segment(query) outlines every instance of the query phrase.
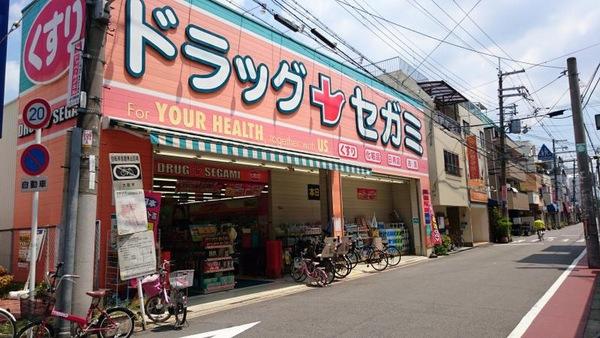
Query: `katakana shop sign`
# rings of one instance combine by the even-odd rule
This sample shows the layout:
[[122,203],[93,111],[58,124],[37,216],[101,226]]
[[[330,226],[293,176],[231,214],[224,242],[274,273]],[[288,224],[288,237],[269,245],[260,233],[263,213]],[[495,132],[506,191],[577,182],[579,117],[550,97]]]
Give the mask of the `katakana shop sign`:
[[107,41],[107,67],[103,102],[105,115],[124,120],[285,149],[341,158],[350,163],[365,164],[380,172],[427,175],[427,155],[424,139],[423,114],[419,102],[386,86],[351,68],[254,22],[214,2],[202,0],[185,3],[174,1],[142,0],[123,0],[120,4],[114,3],[115,32]]

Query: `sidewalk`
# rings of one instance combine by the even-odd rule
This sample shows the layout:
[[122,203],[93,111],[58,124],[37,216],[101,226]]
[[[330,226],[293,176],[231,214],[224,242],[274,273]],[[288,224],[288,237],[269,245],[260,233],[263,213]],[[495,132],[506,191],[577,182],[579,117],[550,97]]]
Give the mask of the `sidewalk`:
[[[213,294],[190,297],[188,311],[188,318],[194,318],[251,304],[261,302],[315,289],[315,288],[303,283],[296,283],[288,276],[287,276],[272,283],[217,293]],[[356,268],[352,270],[351,274],[342,280],[337,280],[331,285],[326,287],[334,287],[338,284],[346,281],[353,280],[377,274],[379,273],[364,264],[359,264]],[[416,256],[403,256],[399,265],[395,267],[387,269],[380,273],[383,273],[427,261],[428,257]]]

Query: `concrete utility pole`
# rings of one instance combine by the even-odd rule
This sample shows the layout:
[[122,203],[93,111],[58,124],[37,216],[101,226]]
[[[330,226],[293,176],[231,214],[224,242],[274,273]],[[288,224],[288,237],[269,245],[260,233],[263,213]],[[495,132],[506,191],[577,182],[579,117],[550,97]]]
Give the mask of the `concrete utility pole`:
[[[506,178],[506,161],[507,163],[505,140],[506,136],[505,125],[505,121],[503,101],[504,97],[521,96],[525,96],[521,91],[525,87],[507,88],[503,88],[503,77],[524,72],[524,69],[503,73],[501,70],[500,59],[498,59],[498,82],[499,86],[498,91],[499,108],[500,148],[500,166],[499,185],[501,213],[501,217],[508,217],[507,195]],[[504,91],[508,91],[517,89],[518,93],[508,94],[504,94]]]
[[[563,142],[567,140],[558,140],[552,139],[553,155],[553,162],[554,184],[554,199],[557,203],[559,211],[561,207],[561,202],[559,197],[560,195],[558,191],[559,184],[558,183],[558,168],[557,161],[556,142]],[[555,217],[556,227],[558,228],[560,224],[561,220],[561,214],[558,210]]]
[[588,264],[589,268],[600,268],[600,247],[598,239],[598,228],[593,206],[596,202],[593,197],[592,189],[594,189],[592,177],[590,173],[582,112],[581,101],[579,86],[579,77],[576,58],[572,57],[567,59],[570,93],[574,131],[576,147],[577,163],[579,169],[581,196],[581,204],[583,208],[583,220],[586,231],[586,241]]
[[104,70],[104,44],[109,21],[108,14],[110,10],[108,5],[98,11],[98,6],[102,6],[106,1],[100,0],[88,2],[87,19],[87,34],[85,43],[83,84],[82,91],[86,93],[86,106],[80,108],[77,124],[82,130],[84,139],[91,131],[92,137],[91,145],[82,142],[79,183],[79,190],[77,210],[77,224],[75,244],[75,274],[81,275],[73,289],[73,313],[85,316],[90,301],[85,292],[93,289],[94,275],[94,266],[95,228],[97,205],[96,172],[99,150],[100,134],[101,101]]

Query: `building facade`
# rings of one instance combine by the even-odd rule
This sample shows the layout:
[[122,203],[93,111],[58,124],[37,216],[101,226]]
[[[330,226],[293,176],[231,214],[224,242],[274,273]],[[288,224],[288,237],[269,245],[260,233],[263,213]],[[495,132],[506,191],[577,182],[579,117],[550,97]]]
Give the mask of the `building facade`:
[[[431,200],[425,108],[420,99],[395,90],[373,78],[215,2],[203,0],[183,3],[178,1],[132,0],[114,2],[106,45],[101,136],[95,188],[98,194],[97,280],[100,287],[115,287],[120,284],[116,250],[115,168],[108,162],[112,154],[137,154],[146,202],[154,195],[160,202],[160,209],[152,217],[160,252],[178,261],[178,268],[193,268],[200,273],[194,286],[207,293],[234,287],[233,278],[272,275],[266,260],[268,247],[276,240],[286,252],[302,237],[325,234],[329,236],[356,235],[373,226],[406,254],[427,255],[431,252]],[[40,197],[40,224],[61,225],[68,132],[76,123],[77,109],[64,94],[70,75],[61,64],[52,64],[54,75],[47,79],[25,58],[21,74],[21,108],[37,96],[49,101],[58,119],[43,131],[42,142],[54,159],[47,171],[51,185]],[[217,270],[207,268],[207,243],[232,233],[238,234],[228,256]],[[31,32],[56,8],[36,2],[24,27],[23,52],[42,52],[29,45]],[[15,203],[24,207],[14,210],[14,228],[26,232],[30,223],[31,194],[15,192]],[[33,139],[33,134],[19,121],[18,156]],[[27,269],[13,248],[13,265],[17,278],[24,279]],[[216,271],[235,271],[235,276],[226,275],[216,281],[207,276]],[[78,41],[85,31],[71,26],[69,41]],[[74,0],[73,8],[85,8],[84,0]],[[79,18],[74,10],[72,24]],[[25,174],[17,168],[17,177]]]
[[0,152],[3,156],[0,166],[0,196],[3,202],[0,205],[0,242],[2,245],[0,248],[0,265],[5,267],[11,270],[11,262],[13,243],[13,221],[15,205],[13,197],[15,193],[16,183],[16,178],[15,174],[16,168],[16,152],[17,130],[15,127],[17,123],[18,102],[15,100],[5,105],[3,115],[4,121],[4,128],[0,142]]

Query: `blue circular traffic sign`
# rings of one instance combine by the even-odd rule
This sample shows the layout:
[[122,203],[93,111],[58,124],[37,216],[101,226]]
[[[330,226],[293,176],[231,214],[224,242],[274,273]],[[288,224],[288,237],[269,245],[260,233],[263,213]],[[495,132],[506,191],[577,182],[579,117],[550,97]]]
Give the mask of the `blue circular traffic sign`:
[[49,164],[49,153],[46,147],[40,144],[33,144],[26,148],[21,156],[21,161],[20,159],[21,166],[24,172],[29,175],[34,176],[40,175],[42,173],[46,170]]

